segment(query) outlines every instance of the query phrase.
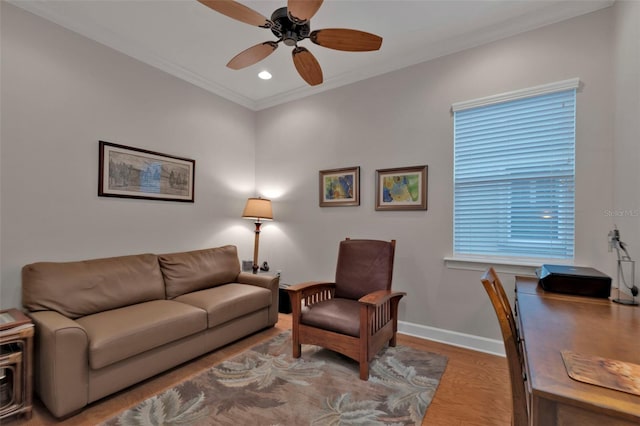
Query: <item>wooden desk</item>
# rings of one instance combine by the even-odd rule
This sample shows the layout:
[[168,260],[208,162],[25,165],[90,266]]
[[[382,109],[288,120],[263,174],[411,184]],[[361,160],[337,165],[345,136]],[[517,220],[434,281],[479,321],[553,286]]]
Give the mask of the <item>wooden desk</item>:
[[537,280],[533,278],[516,277],[516,310],[524,352],[530,410],[531,424],[538,426],[567,425],[593,426],[622,425],[640,425],[640,396],[573,380],[568,376],[560,350],[569,350],[587,355],[594,355],[640,365],[640,307],[613,303],[608,299],[599,299],[546,292],[537,285]]

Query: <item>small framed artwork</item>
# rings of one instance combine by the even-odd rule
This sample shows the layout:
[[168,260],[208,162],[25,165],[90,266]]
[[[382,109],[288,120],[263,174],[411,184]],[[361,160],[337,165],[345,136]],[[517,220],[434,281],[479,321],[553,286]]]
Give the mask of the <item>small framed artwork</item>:
[[427,210],[427,175],[428,165],[400,168],[382,169],[376,170],[376,210]]
[[99,185],[98,196],[146,199],[186,202],[194,202],[194,192],[195,160],[178,157],[142,149],[101,141],[99,141]]
[[242,271],[246,272],[248,271],[252,271],[253,269],[253,261],[251,260],[242,260]]
[[359,181],[360,167],[343,168],[328,170],[321,170],[319,173],[319,203],[320,207],[348,206],[360,206]]

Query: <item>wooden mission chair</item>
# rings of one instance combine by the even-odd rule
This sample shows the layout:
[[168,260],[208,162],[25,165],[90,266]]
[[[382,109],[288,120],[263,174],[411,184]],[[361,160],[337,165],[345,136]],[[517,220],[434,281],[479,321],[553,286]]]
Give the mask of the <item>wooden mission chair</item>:
[[528,426],[529,420],[527,401],[527,395],[525,387],[526,375],[524,368],[523,356],[521,352],[520,339],[514,316],[508,299],[502,284],[493,267],[490,267],[483,275],[481,279],[483,285],[490,299],[498,319],[503,338],[508,365],[511,385],[513,410],[512,421],[512,426]]
[[292,327],[293,357],[297,358],[301,357],[301,344],[311,344],[321,346],[340,353],[359,362],[360,379],[369,380],[369,363],[378,351],[388,343],[391,347],[396,345],[398,302],[407,293],[391,291],[391,287],[395,246],[395,240],[387,241],[355,239],[346,238],[340,244],[335,277],[335,282],[307,282],[288,287],[292,308]]

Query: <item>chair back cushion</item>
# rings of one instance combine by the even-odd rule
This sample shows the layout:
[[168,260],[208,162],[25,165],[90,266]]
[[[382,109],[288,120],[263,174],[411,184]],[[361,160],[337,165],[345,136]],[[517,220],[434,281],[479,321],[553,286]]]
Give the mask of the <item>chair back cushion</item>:
[[220,247],[186,252],[159,255],[158,257],[166,288],[166,298],[172,299],[180,295],[236,281],[240,271],[240,265],[236,246],[229,245]]
[[73,319],[83,316],[138,303],[165,298],[165,288],[157,257],[153,253],[69,262],[38,262],[24,266],[22,270],[22,292],[23,306],[30,311],[53,310]]
[[358,239],[346,239],[340,243],[336,273],[336,281],[335,297],[353,299],[358,299],[365,295],[375,291],[391,289],[395,245],[395,241],[386,241]]

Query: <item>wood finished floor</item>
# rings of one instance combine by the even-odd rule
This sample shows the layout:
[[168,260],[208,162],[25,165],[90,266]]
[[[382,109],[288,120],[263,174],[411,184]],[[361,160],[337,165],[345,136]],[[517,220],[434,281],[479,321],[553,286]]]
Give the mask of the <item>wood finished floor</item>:
[[[435,396],[421,425],[438,426],[494,426],[509,425],[511,416],[510,392],[506,359],[499,357],[400,334],[397,343],[448,356],[448,364]],[[258,333],[199,358],[90,405],[77,415],[59,422],[50,415],[46,408],[35,397],[33,417],[28,421],[12,418],[1,420],[2,426],[53,425],[95,425],[132,406],[202,371],[284,331],[290,329],[291,322],[290,315],[280,314],[278,322],[275,327]]]

